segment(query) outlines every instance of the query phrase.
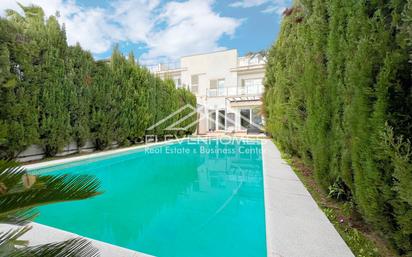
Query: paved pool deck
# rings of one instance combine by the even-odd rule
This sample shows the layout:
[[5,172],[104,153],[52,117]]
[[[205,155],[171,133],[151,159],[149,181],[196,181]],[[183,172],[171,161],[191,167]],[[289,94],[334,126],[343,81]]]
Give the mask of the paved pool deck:
[[319,207],[310,194],[289,165],[281,158],[281,153],[269,138],[262,141],[262,156],[263,160],[265,209],[266,223],[266,232],[268,257],[354,257],[354,255],[331,223]]
[[[33,222],[29,224],[33,228],[19,239],[29,241],[29,245],[33,246],[55,242],[60,242],[71,239],[76,238],[86,238],[75,234],[62,230],[51,227]],[[87,239],[91,242],[93,246],[99,250],[100,257],[151,257],[153,256],[110,244],[100,241],[88,238]],[[12,225],[0,224],[0,231],[7,231],[17,227]]]
[[[270,139],[261,139],[263,164],[265,209],[266,223],[267,257],[354,257],[351,251],[301,182],[292,169],[281,157],[281,153]],[[80,236],[69,232],[32,222],[33,229],[21,238],[30,241],[30,245],[61,241]],[[148,145],[142,145],[121,149],[56,160],[28,165],[24,166],[29,169],[36,169],[76,161],[122,153],[128,151],[145,147]],[[148,257],[148,255],[99,241],[91,240],[93,245],[99,249],[101,257]],[[13,226],[0,224],[0,231],[6,231]],[[173,140],[168,142],[156,143],[150,145],[161,145],[167,143],[174,143],[181,140]]]

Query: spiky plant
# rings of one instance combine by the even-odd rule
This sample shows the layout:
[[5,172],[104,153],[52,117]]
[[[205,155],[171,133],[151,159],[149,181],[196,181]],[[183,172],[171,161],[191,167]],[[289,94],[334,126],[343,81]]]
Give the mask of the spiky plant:
[[0,232],[0,256],[11,256],[16,257],[25,256],[66,256],[74,257],[81,256],[98,256],[98,251],[93,247],[89,241],[85,239],[77,238],[61,242],[35,246],[28,246],[28,242],[23,240],[18,239],[32,228],[29,223],[39,214],[35,209],[38,206],[55,203],[89,198],[98,195],[99,182],[95,177],[86,175],[47,175],[37,176],[27,173],[25,169],[10,161],[4,161],[0,160],[0,225],[4,224],[17,225],[9,230]]

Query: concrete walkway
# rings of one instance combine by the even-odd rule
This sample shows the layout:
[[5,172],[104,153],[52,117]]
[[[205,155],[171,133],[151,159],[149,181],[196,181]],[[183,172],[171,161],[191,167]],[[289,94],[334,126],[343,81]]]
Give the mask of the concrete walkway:
[[281,159],[281,154],[272,141],[265,138],[262,142],[263,170],[264,174],[266,229],[268,257],[354,257],[351,251],[322,211],[289,165]]

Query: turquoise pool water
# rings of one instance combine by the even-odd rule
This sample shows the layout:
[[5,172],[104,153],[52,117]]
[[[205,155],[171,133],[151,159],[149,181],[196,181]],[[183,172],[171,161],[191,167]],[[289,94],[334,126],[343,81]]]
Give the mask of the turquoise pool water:
[[261,149],[259,141],[241,142],[220,142],[214,141],[205,142],[184,141],[180,143],[150,148],[107,157],[72,163],[34,171],[45,172],[95,175],[101,182],[103,194],[92,199],[51,205],[40,208],[41,215],[37,218],[36,222],[72,232],[91,238],[157,256],[174,257],[230,257],[261,257],[266,256],[266,246]]

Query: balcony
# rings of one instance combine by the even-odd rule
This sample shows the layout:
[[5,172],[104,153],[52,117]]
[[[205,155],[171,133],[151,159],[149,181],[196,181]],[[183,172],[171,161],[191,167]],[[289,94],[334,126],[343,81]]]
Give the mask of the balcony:
[[178,71],[182,70],[181,67],[180,62],[173,62],[169,63],[165,63],[154,65],[145,66],[149,69],[150,72],[155,73],[161,73]]
[[215,89],[207,89],[207,96],[210,97],[227,97],[248,96],[260,96],[262,95],[264,90],[263,85],[250,85],[248,86],[242,87],[234,86]]
[[263,56],[259,55],[254,55],[250,56],[238,57],[237,67],[231,69],[232,72],[264,72],[265,67],[267,59]]
[[238,67],[242,67],[256,65],[265,65],[266,63],[266,58],[260,55],[255,55],[253,56],[249,56],[239,57],[238,60]]

